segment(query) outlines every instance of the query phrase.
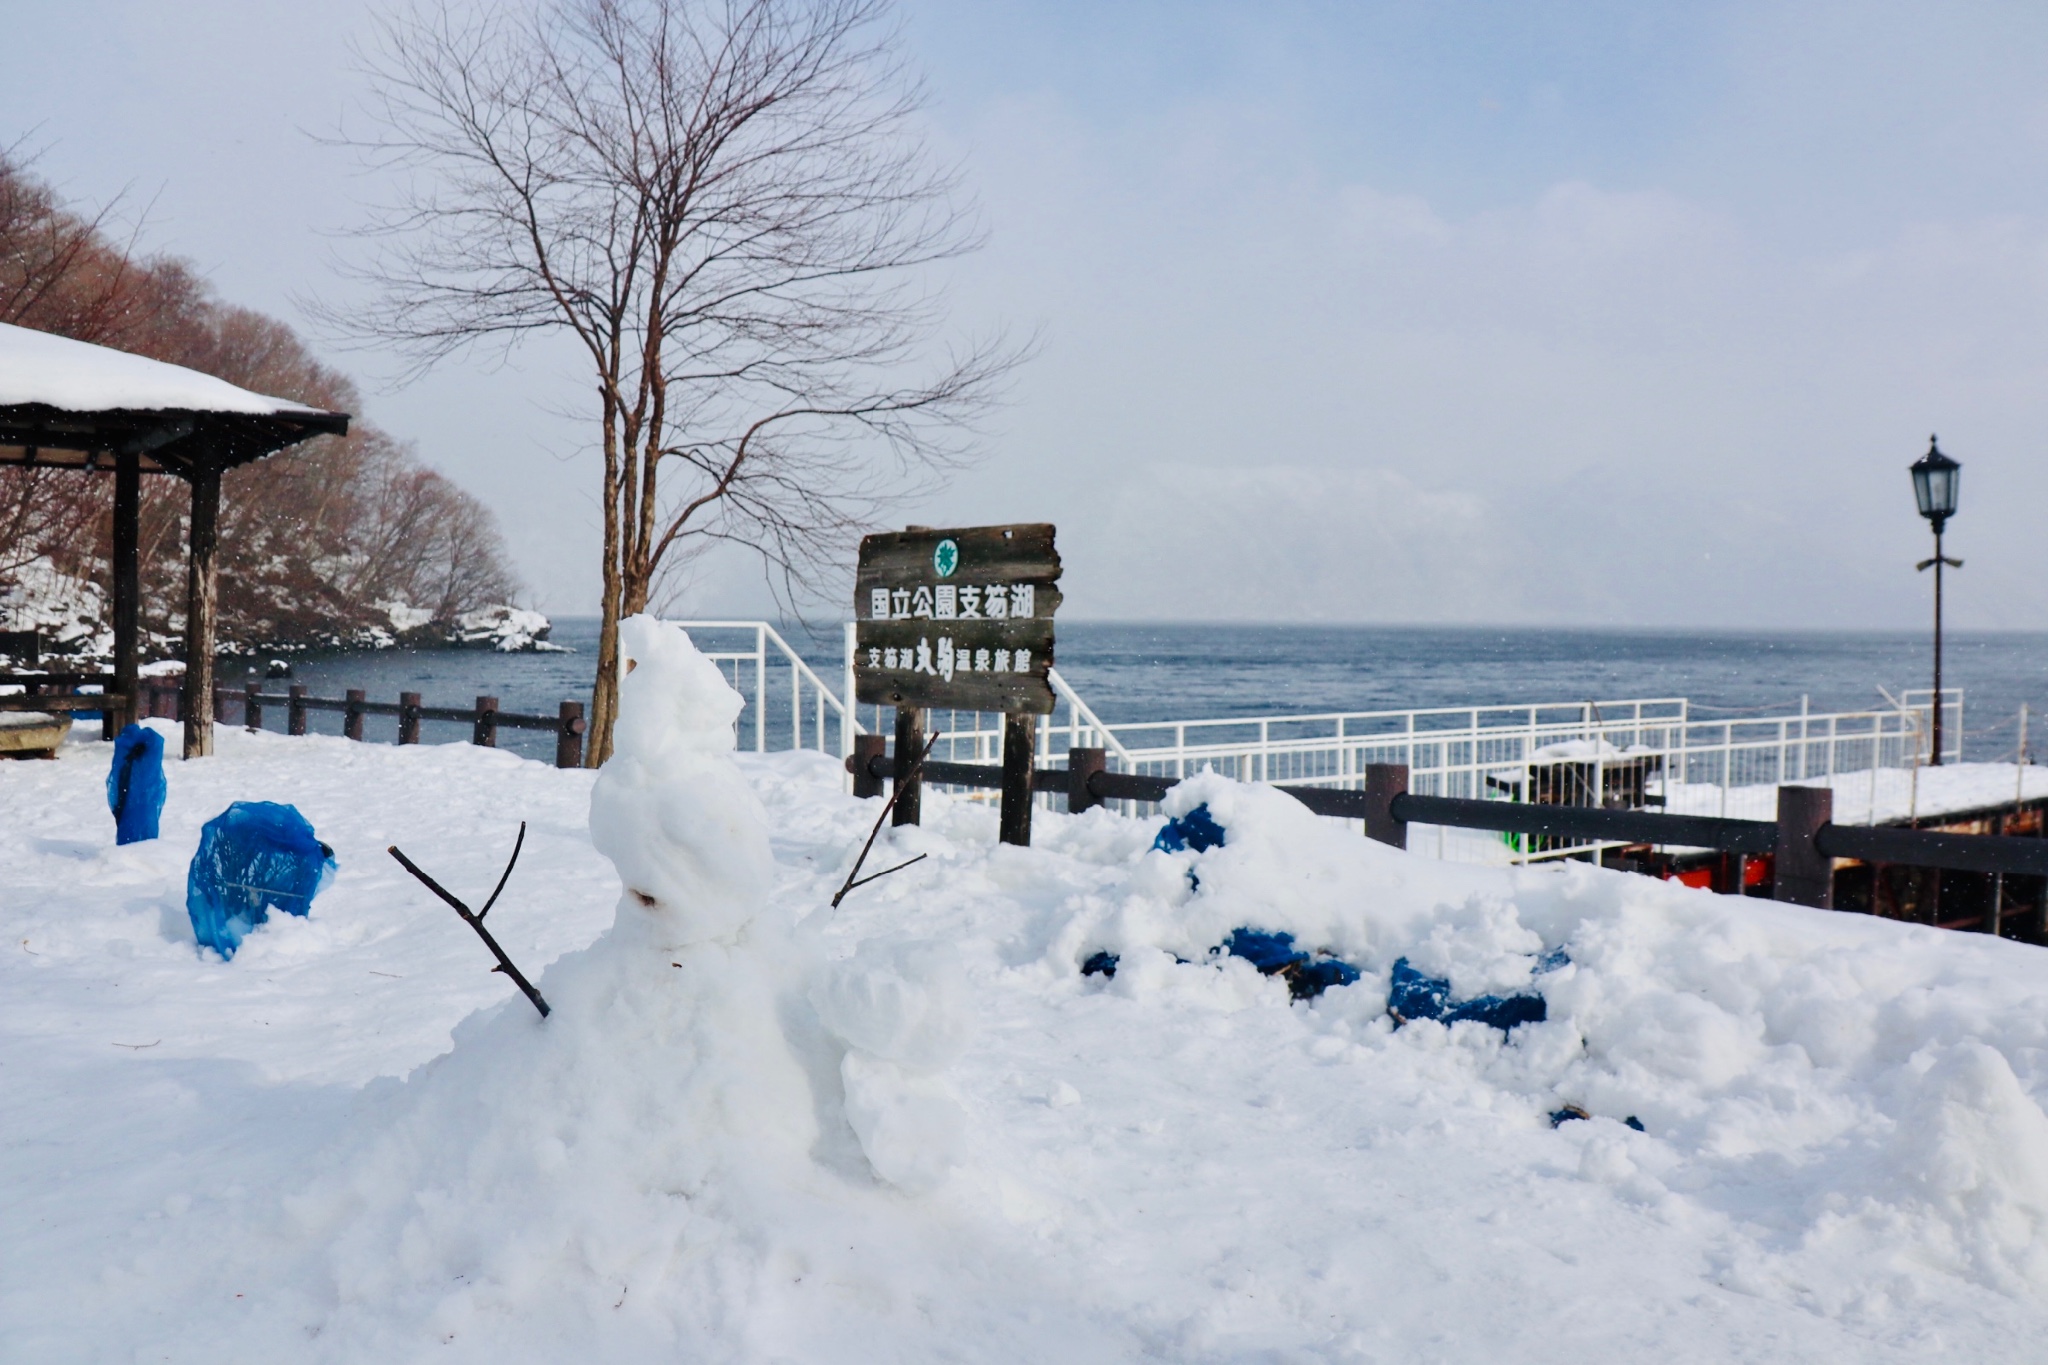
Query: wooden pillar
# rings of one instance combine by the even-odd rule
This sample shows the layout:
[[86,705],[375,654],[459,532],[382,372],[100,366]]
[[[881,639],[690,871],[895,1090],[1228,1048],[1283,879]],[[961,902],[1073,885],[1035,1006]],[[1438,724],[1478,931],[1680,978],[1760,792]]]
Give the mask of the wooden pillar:
[[1778,812],[1776,842],[1774,852],[1774,898],[1780,901],[1819,908],[1832,908],[1832,860],[1820,851],[1816,837],[1821,828],[1831,822],[1833,789],[1781,785],[1778,789]]
[[216,632],[218,520],[220,495],[220,470],[210,465],[201,465],[190,480],[191,504],[189,523],[188,592],[185,644],[184,759],[212,756],[215,701],[214,657]]
[[260,683],[252,680],[245,683],[244,692],[244,727],[252,732],[261,730],[263,717]]
[[1002,761],[1002,781],[998,839],[1004,843],[1028,847],[1030,843],[1033,800],[1033,781],[1038,717],[1032,713],[1010,713],[1005,715]]
[[586,725],[583,704],[579,701],[562,701],[558,709],[557,749],[556,764],[560,769],[580,768],[584,766],[585,752],[584,737]]
[[1367,810],[1365,821],[1365,834],[1367,838],[1399,848],[1406,848],[1407,824],[1393,815],[1393,805],[1396,799],[1408,792],[1410,770],[1407,764],[1367,764],[1365,779]]
[[305,703],[306,690],[303,685],[293,684],[289,686],[288,717],[288,733],[293,736],[303,736],[308,733],[307,710]]
[[421,712],[422,701],[421,694],[414,692],[401,692],[400,697],[398,740],[399,745],[417,745],[420,741]]
[[897,708],[893,780],[897,792],[891,816],[892,826],[918,825],[921,817],[921,774],[913,767],[924,748],[924,714],[916,708]]
[[111,552],[114,653],[114,681],[112,691],[127,699],[120,707],[107,711],[107,728],[116,731],[144,715],[139,703],[140,594],[139,583],[139,539],[140,455],[126,451],[116,456]]
[[887,757],[887,738],[880,735],[859,735],[854,738],[852,759],[853,767],[852,795],[859,798],[881,797],[884,791],[885,779],[875,773],[874,768],[876,761]]
[[364,720],[364,712],[362,706],[366,699],[366,691],[362,689],[346,689],[345,694],[344,719],[344,736],[348,739],[358,741],[363,740]]
[[1102,748],[1070,748],[1068,756],[1068,785],[1067,800],[1069,813],[1079,813],[1103,804],[1103,799],[1090,789],[1089,781],[1096,774],[1106,771],[1106,750]]
[[472,740],[473,745],[485,747],[497,747],[497,713],[499,709],[499,699],[494,696],[479,696],[476,700],[476,712]]

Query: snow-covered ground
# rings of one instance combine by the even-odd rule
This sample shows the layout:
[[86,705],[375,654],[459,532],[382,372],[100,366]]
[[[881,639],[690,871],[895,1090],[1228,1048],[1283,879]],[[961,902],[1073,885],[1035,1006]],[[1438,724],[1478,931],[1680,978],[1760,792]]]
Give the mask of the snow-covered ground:
[[[1799,785],[1831,787],[1834,793],[1833,817],[1845,824],[1883,824],[1993,808],[2020,800],[2039,800],[2048,796],[2048,767],[2000,762],[1956,762],[1943,765],[1865,770],[1807,777]],[[1673,783],[1669,790],[1669,808],[1674,812],[1714,815],[1724,813],[1736,818],[1775,819],[1776,786],[1768,785],[1734,787],[1724,795],[1716,785]]]
[[[2048,767],[1994,762],[1971,762],[1932,767],[1866,770],[1808,777],[1798,785],[1831,787],[1834,793],[1833,817],[1837,823],[1852,825],[1884,824],[1994,808],[2021,800],[2034,801],[2048,798]],[[1712,783],[1670,783],[1652,789],[1666,797],[1665,813],[1774,821],[1778,787],[1774,784],[1746,785],[1725,789]],[[1506,866],[1515,862],[1519,845],[1513,838],[1492,832],[1416,824],[1409,827],[1408,848],[1423,855],[1459,862]]]
[[[874,816],[820,755],[720,755],[696,699],[622,748],[600,827],[638,897],[590,840],[591,778],[466,745],[399,748],[221,730],[216,758],[172,766],[161,841],[116,849],[102,791],[108,746],[74,742],[56,762],[0,763],[0,1354],[5,1361],[462,1360],[1890,1361],[2039,1359],[2048,1302],[2048,955],[2007,941],[1713,895],[1580,865],[1512,870],[1452,865],[1384,849],[1270,791],[1196,778],[1168,806],[1207,801],[1229,841],[1203,854],[1150,851],[1159,821],[1039,813],[1031,850],[996,845],[994,810],[929,792],[924,827],[883,835],[869,868],[930,856],[826,908]],[[183,911],[184,872],[202,823],[237,798],[295,802],[336,851],[340,874],[305,921],[275,915],[228,964],[197,953]],[[1399,957],[1451,980],[1454,994],[1540,989],[1550,1018],[1507,1037],[1481,1024],[1394,1026],[1384,1011],[1389,970]],[[474,903],[487,893],[524,818],[528,847],[490,924],[555,1007],[545,1023],[490,965],[476,936],[384,854],[393,842]],[[1239,926],[1290,931],[1361,966],[1363,979],[1309,1002],[1212,948]],[[1099,949],[1119,955],[1114,979],[1079,971]],[[1553,1129],[1546,1115],[1570,1102],[1597,1116]],[[1571,964],[1534,976],[1538,957],[1562,946]]]

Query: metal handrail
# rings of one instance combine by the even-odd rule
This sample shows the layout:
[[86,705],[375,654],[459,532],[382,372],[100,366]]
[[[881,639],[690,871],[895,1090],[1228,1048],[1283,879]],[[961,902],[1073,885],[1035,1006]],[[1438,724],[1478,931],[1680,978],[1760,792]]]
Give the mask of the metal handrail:
[[1114,733],[1079,696],[1056,669],[1048,669],[1048,678],[1057,696],[1066,701],[1078,726],[1084,725],[1103,741],[1102,746],[1127,764],[1136,762],[1131,752]]

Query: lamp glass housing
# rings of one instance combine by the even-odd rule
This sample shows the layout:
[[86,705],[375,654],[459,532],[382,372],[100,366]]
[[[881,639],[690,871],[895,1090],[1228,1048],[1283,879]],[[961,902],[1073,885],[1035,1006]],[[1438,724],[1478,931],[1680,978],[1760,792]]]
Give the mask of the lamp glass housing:
[[1942,453],[1934,443],[1930,442],[1930,450],[1910,467],[1919,512],[1938,528],[1957,511],[1961,464]]

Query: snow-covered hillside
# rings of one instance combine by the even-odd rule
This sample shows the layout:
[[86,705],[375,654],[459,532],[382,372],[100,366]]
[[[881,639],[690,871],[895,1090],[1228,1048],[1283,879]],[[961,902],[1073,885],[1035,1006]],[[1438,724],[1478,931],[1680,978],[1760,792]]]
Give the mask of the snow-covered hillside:
[[[75,743],[54,763],[0,764],[0,1360],[849,1360],[1686,1361],[2036,1359],[2048,1305],[2048,955],[2006,942],[1698,892],[1580,865],[1511,871],[1440,864],[1382,848],[1272,792],[1203,777],[1182,787],[1169,809],[1208,805],[1227,841],[1203,853],[1154,851],[1158,821],[1040,813],[1033,849],[997,846],[992,808],[928,793],[925,827],[885,835],[869,866],[930,856],[826,909],[874,815],[821,755],[726,755],[720,697],[686,656],[648,643],[627,708],[666,708],[620,743],[590,840],[591,778],[464,745],[395,748],[222,730],[218,758],[172,766],[162,841],[116,849],[103,798],[107,746]],[[184,870],[203,822],[236,798],[294,801],[336,851],[340,874],[304,922],[275,914],[229,964],[197,954],[183,912]],[[1468,996],[1539,991],[1549,1018],[1513,1031],[1389,1018],[1388,976],[1401,957]],[[487,893],[524,818],[528,848],[490,924],[555,1007],[542,1022],[464,925],[384,854],[393,842],[474,903]],[[1360,981],[1297,1003],[1282,980],[1210,951],[1241,927],[1289,932],[1362,968]],[[1115,976],[1080,969],[1106,951]]]

